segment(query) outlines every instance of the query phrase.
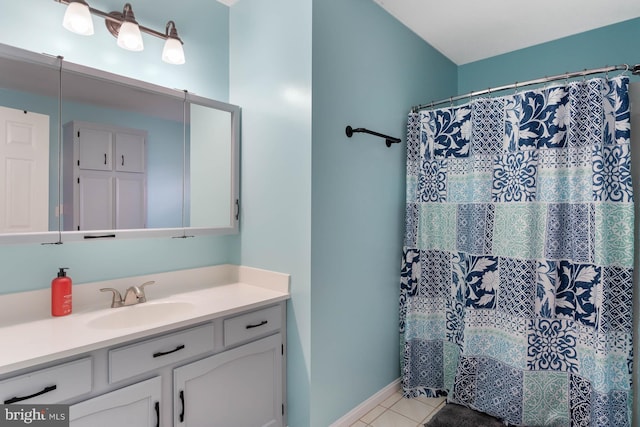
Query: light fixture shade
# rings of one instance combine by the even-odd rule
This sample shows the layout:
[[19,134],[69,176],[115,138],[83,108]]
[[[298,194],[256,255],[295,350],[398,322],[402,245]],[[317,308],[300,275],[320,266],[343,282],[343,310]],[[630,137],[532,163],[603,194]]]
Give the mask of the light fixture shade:
[[77,34],[84,35],[90,35],[94,34],[94,29],[89,7],[85,2],[73,1],[68,4],[63,20],[63,26],[68,30]]
[[170,64],[185,64],[185,57],[183,48],[182,44],[179,40],[175,38],[169,37],[166,41],[164,45],[162,56],[162,60]]
[[137,24],[133,22],[124,21],[120,27],[117,42],[118,46],[125,49],[132,51],[142,51],[144,48],[143,42],[140,30]]

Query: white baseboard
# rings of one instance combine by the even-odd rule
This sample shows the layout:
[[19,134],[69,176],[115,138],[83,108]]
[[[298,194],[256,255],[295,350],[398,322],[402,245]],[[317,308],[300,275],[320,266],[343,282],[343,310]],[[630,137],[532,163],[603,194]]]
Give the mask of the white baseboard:
[[330,427],[349,427],[374,408],[396,392],[400,390],[400,377],[377,392],[376,393],[330,425]]

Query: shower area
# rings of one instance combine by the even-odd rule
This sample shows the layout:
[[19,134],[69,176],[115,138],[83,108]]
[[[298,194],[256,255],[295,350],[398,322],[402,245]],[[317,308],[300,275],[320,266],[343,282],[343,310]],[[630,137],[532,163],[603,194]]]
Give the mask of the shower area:
[[634,186],[640,173],[636,158],[640,149],[640,83],[635,83],[630,71],[616,71],[615,67],[609,71],[597,70],[500,88],[462,98],[413,108],[409,115],[407,129],[406,223],[401,276],[400,319],[403,394],[408,397],[446,397],[449,401],[496,417],[512,426],[630,426],[633,402],[634,260]]

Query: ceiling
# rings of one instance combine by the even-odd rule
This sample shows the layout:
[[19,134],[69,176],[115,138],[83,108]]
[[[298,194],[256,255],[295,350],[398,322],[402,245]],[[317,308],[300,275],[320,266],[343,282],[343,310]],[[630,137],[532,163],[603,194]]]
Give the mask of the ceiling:
[[640,0],[440,0],[373,0],[423,39],[458,65],[464,64],[597,28],[633,18],[640,17]]
[[[456,64],[460,65],[561,38],[634,18],[640,17],[640,0],[430,0],[372,0]],[[230,7],[239,0],[217,0]]]

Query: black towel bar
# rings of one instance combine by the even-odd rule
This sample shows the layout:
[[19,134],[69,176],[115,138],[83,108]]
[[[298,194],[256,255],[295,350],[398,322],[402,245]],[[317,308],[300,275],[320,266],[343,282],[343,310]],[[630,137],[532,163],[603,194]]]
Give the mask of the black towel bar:
[[386,146],[390,148],[392,143],[400,143],[401,141],[400,139],[383,134],[363,128],[358,128],[354,129],[350,126],[347,126],[345,130],[347,137],[352,137],[353,133],[366,133],[386,139]]

